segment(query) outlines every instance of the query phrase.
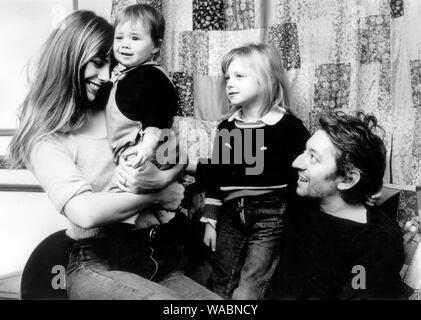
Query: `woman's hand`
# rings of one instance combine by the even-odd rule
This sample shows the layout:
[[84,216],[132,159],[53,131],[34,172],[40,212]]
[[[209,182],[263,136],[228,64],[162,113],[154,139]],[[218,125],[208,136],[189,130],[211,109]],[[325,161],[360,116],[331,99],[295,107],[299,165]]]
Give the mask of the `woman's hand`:
[[181,202],[184,197],[184,188],[181,184],[177,183],[173,183],[166,188],[160,191],[156,194],[158,203],[161,207],[162,209],[170,211],[174,211],[178,208],[181,203]]
[[210,223],[207,223],[205,228],[205,232],[203,240],[204,244],[208,246],[213,252],[216,250],[216,241],[217,237],[216,230]]
[[165,170],[160,170],[154,165],[150,163],[143,169],[138,170],[131,167],[129,163],[121,156],[118,168],[116,170],[115,181],[117,185],[122,191],[134,193],[147,193],[162,189],[166,187],[177,179],[180,173],[183,172],[187,165],[186,161],[187,157],[185,152],[181,152],[180,163],[169,169]]
[[121,157],[119,166],[116,170],[116,179],[117,185],[122,191],[134,193],[138,194],[143,193],[147,193],[162,189],[166,187],[170,182],[170,177],[168,172],[163,171],[159,170],[156,166],[150,163],[142,170],[136,169],[130,166],[128,162]]

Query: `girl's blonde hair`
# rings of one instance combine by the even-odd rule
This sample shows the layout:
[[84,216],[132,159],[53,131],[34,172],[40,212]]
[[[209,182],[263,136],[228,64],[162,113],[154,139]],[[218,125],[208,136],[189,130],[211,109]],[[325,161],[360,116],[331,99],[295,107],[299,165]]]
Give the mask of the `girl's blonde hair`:
[[240,58],[245,59],[250,63],[251,67],[255,70],[260,87],[261,86],[264,101],[259,114],[262,116],[269,112],[274,107],[279,106],[289,112],[289,89],[287,83],[287,78],[280,53],[276,48],[268,44],[256,44],[252,43],[232,49],[223,57],[221,66],[223,74],[227,72],[229,65],[236,59]]
[[43,46],[29,91],[18,111],[19,126],[9,145],[9,160],[13,168],[28,165],[31,150],[36,142],[45,137],[57,133],[64,134],[80,128],[83,123],[88,110],[88,102],[86,90],[84,83],[84,73],[87,63],[95,57],[106,59],[111,50],[113,37],[113,28],[106,20],[89,11],[76,11],[69,15],[64,20],[51,34]]

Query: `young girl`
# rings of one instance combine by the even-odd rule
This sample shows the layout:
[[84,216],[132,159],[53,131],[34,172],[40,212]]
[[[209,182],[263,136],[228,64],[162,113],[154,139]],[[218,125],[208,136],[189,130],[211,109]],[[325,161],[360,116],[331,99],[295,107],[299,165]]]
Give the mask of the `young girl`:
[[[226,94],[234,110],[230,117],[219,125],[210,166],[200,166],[208,168],[207,177],[218,177],[207,183],[204,213],[201,221],[206,223],[204,239],[204,243],[214,251],[212,260],[213,270],[210,281],[213,291],[226,298],[239,299],[263,299],[279,258],[279,253],[284,228],[283,215],[287,206],[287,187],[297,179],[291,165],[296,156],[303,150],[309,134],[301,122],[288,111],[288,98],[285,73],[279,53],[274,47],[264,44],[250,44],[232,50],[224,56],[222,63],[222,71],[225,76]],[[201,174],[198,166],[198,179]]]
[[[118,64],[114,70],[112,80],[114,84],[106,110],[108,136],[110,141],[116,163],[126,159],[131,167],[140,170],[148,169],[152,175],[156,168],[147,164],[152,160],[155,167],[163,169],[165,164],[153,157],[162,140],[169,136],[169,131],[163,130],[169,128],[177,109],[177,98],[174,86],[164,71],[155,60],[159,53],[165,29],[165,21],[160,12],[151,6],[143,4],[137,4],[125,8],[115,21],[113,52]],[[123,178],[123,192],[129,181]],[[168,220],[161,215],[159,221]],[[111,190],[115,190],[116,186],[112,186]]]

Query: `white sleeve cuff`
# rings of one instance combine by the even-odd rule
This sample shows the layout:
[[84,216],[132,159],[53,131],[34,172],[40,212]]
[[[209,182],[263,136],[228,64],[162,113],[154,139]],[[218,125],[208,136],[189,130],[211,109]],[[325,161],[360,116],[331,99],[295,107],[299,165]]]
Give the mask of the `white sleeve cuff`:
[[205,198],[205,202],[204,203],[205,205],[209,205],[222,206],[222,201],[218,199],[210,198]]
[[216,220],[204,217],[203,216],[200,220],[200,222],[208,224],[206,223],[208,223],[214,228],[216,228],[217,221]]

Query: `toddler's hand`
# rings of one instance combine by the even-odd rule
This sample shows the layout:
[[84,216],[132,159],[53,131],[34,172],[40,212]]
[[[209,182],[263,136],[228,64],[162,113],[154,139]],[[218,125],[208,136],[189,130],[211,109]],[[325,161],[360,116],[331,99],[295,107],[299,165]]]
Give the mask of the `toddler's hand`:
[[[142,143],[139,145],[129,149],[125,152],[123,153],[123,157],[128,160],[128,165],[135,169],[142,170],[146,167],[150,160],[153,154],[154,149],[148,146],[144,146]],[[129,159],[128,159],[130,156],[134,156]]]
[[208,246],[213,252],[216,250],[216,241],[217,237],[216,230],[213,226],[208,223],[207,223],[205,228],[205,232],[203,240],[204,244]]

